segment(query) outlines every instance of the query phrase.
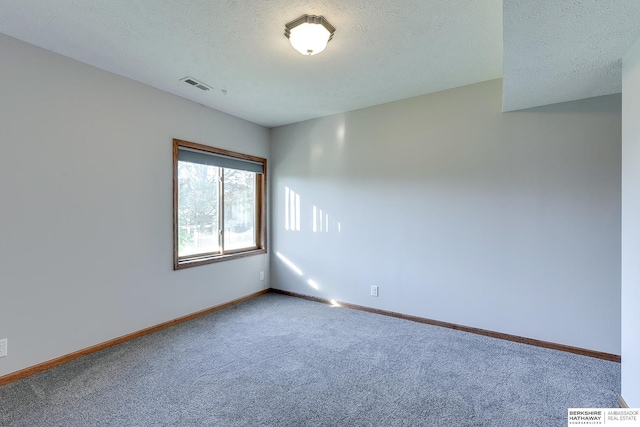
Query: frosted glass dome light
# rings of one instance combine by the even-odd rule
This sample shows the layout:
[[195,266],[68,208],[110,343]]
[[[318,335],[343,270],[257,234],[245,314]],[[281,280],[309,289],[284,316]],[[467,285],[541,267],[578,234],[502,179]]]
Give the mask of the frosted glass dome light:
[[311,56],[319,53],[323,51],[333,36],[335,29],[323,16],[304,15],[299,18],[285,25],[285,33],[294,49],[306,56]]

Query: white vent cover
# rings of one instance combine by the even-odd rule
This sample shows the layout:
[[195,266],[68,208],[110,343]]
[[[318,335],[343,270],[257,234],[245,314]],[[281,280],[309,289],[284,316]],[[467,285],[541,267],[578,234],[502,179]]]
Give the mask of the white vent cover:
[[207,91],[213,88],[191,77],[188,76],[181,79],[180,80],[199,89],[206,91]]

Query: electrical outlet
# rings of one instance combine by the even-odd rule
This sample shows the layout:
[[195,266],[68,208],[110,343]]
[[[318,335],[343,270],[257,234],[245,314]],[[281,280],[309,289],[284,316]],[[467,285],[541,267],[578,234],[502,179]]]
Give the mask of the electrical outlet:
[[0,357],[4,357],[7,356],[7,339],[4,339],[0,340]]
[[378,286],[372,285],[371,288],[371,296],[378,297]]
[[262,282],[264,279],[264,271],[261,271],[259,275],[259,278]]

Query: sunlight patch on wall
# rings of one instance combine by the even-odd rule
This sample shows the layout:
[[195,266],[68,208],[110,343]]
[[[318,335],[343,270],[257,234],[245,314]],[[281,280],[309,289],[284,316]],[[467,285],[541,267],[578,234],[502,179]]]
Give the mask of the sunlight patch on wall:
[[292,270],[302,277],[303,273],[292,261],[291,261],[279,252],[276,252],[276,254],[283,262],[286,265]]
[[[279,252],[276,252],[277,257],[289,268],[300,276],[304,276],[302,270],[298,267],[290,260]],[[309,278],[306,283],[311,287],[316,290],[320,290],[319,284],[313,279]],[[342,307],[334,298],[329,300],[330,307]]]
[[300,195],[291,190],[289,187],[285,187],[285,230],[292,231],[300,231]]
[[345,143],[345,135],[346,131],[345,126],[346,125],[342,124],[338,127],[336,136],[337,138],[338,146],[342,149]]
[[323,213],[322,209],[320,209],[314,205],[313,208],[313,214],[312,212],[313,218],[313,232],[329,232],[329,216],[327,213]]

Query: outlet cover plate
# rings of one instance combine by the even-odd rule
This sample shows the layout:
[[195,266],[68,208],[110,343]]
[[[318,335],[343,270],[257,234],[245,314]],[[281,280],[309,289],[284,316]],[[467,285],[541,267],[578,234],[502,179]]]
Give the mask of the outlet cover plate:
[[378,297],[378,286],[372,285],[371,288],[371,296]]
[[4,339],[0,340],[0,357],[4,357],[7,356],[7,339]]

